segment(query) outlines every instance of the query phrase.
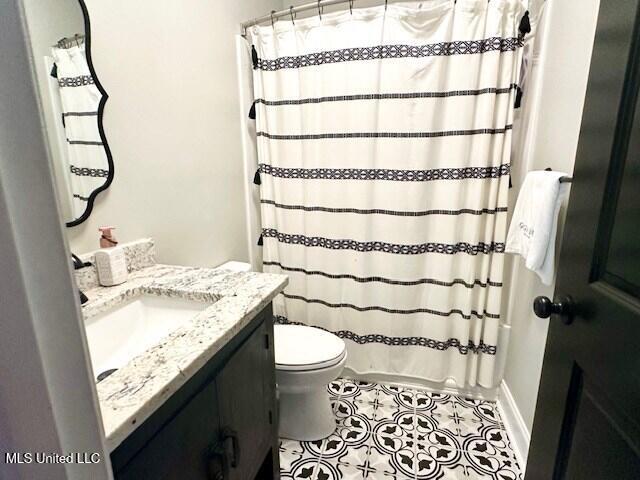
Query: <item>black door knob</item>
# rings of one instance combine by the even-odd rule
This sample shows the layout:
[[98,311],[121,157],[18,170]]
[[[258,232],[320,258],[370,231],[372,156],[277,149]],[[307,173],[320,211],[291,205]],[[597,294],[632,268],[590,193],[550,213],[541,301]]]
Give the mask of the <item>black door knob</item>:
[[564,296],[557,296],[554,302],[545,296],[539,296],[534,299],[533,305],[533,309],[536,315],[541,318],[548,318],[552,316],[557,316],[564,324],[568,325],[572,323],[574,306],[573,302],[570,296],[566,295]]

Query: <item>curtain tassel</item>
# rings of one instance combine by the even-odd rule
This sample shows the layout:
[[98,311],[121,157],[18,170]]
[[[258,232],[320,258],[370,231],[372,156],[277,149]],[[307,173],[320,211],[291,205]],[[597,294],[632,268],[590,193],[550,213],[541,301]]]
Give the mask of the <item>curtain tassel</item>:
[[520,40],[524,39],[525,35],[531,32],[531,27],[529,15],[529,11],[526,11],[523,16],[520,23],[519,28],[520,36]]
[[514,108],[519,109],[521,106],[523,95],[523,91],[519,86],[517,87],[516,88],[516,96],[515,101]]
[[254,45],[252,45],[251,50],[251,55],[252,59],[253,67],[255,70],[258,66],[258,55]]
[[256,101],[254,101],[251,106],[250,110],[249,111],[248,118],[254,120],[256,119]]
[[258,168],[255,173],[254,177],[253,182],[255,185],[261,185],[261,182],[260,169]]
[[257,245],[259,246],[263,246],[263,235],[260,235],[259,240],[258,238]]

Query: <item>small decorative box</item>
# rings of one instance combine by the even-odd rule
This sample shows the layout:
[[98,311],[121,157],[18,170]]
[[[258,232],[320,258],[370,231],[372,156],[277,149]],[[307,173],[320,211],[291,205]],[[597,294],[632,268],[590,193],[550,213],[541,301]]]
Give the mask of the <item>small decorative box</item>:
[[98,274],[99,283],[104,286],[113,286],[123,283],[127,280],[128,274],[125,253],[123,248],[119,247],[99,250],[95,254],[95,261]]

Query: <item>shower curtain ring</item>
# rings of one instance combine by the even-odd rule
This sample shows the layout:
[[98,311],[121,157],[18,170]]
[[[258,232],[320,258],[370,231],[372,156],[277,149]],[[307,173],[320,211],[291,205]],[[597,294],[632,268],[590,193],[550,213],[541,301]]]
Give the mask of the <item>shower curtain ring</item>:
[[353,0],[349,0],[349,6],[351,16],[353,12],[353,10],[352,12],[353,8]]
[[291,20],[292,23],[295,27],[295,21],[294,23],[295,16],[295,12],[293,10],[294,8],[292,4],[289,8]]
[[272,10],[270,14],[272,28],[274,28],[274,14],[277,12],[274,10]]
[[322,21],[322,10],[323,10],[321,6],[321,0],[319,0],[317,1],[317,5],[319,20]]
[[385,12],[387,10],[388,2],[388,0],[385,0]]

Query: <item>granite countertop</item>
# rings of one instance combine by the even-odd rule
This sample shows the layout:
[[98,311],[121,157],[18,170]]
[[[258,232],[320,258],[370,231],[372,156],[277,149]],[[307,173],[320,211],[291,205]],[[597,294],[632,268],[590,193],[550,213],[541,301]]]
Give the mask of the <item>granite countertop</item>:
[[106,438],[107,447],[111,452],[138,426],[142,423],[242,329],[286,286],[288,279],[283,275],[164,265],[155,263],[130,272],[128,280],[123,284],[112,287],[95,286],[85,291],[90,301],[83,306],[85,321],[141,295],[155,295],[214,303],[175,330],[161,341],[97,384],[98,396]]

